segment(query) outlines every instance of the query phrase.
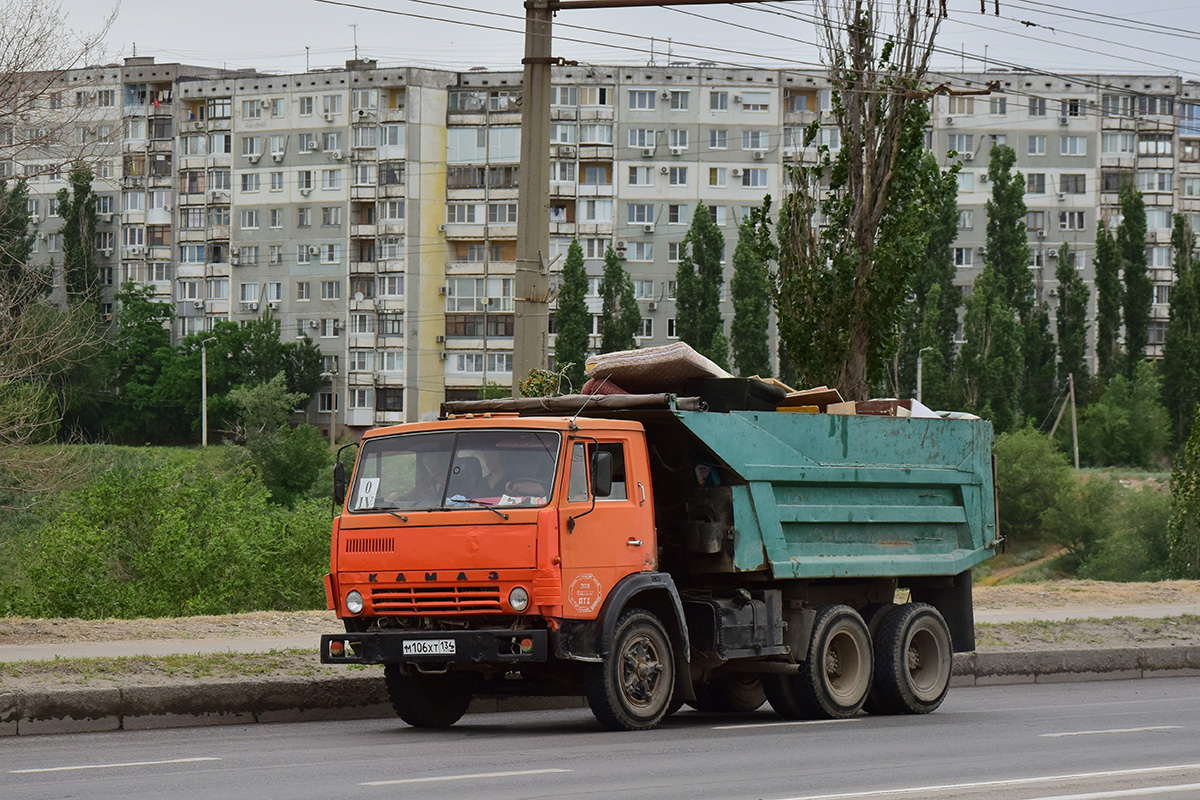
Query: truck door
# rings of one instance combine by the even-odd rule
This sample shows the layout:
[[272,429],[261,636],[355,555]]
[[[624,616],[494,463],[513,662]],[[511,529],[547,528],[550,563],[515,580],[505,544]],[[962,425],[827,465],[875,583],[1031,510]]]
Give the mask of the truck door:
[[[638,459],[630,457],[637,442],[629,438],[604,437],[597,440],[587,437],[572,440],[566,500],[560,508],[560,550],[562,562],[564,613],[567,617],[594,618],[609,591],[626,575],[656,568],[656,544],[648,473]],[[613,463],[613,485],[611,494],[605,498],[593,497],[589,466],[597,449],[611,454]]]

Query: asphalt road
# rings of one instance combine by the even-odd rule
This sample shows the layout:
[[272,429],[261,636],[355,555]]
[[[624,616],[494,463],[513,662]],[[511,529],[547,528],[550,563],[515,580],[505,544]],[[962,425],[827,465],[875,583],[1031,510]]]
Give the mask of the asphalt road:
[[1131,797],[1200,798],[1200,677],[1132,681],[1021,685],[956,689],[937,713],[924,717],[868,717],[829,723],[784,723],[767,709],[738,717],[683,711],[654,731],[637,734],[603,732],[585,709],[473,715],[446,731],[420,731],[392,719],[16,737],[0,743],[0,798],[256,798],[452,798],[651,797],[664,800],[768,800],[832,798],[921,798],[925,800],[1094,800]]

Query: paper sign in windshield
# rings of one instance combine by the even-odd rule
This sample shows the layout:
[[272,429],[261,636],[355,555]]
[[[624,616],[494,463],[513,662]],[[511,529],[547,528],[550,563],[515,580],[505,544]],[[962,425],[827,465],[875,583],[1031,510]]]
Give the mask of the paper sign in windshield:
[[370,509],[375,507],[380,480],[379,478],[363,478],[359,483],[357,496],[355,503],[354,510]]

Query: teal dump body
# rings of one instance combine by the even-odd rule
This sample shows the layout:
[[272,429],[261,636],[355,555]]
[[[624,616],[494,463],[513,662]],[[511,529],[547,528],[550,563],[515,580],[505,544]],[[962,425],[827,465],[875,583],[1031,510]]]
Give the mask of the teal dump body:
[[768,571],[778,578],[840,578],[956,575],[992,556],[998,543],[991,453],[993,440],[992,424],[982,420],[953,420],[768,412],[713,413],[676,411],[677,418],[746,483],[732,485],[735,524],[734,563],[735,571]]

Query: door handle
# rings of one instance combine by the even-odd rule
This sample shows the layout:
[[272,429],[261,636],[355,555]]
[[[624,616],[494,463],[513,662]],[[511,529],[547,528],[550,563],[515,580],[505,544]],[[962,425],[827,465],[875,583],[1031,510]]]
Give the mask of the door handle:
[[639,539],[628,539],[627,542],[627,546],[634,547],[639,547],[643,545],[643,541]]
[[646,497],[644,485],[639,480],[637,483],[640,493],[640,501],[639,505],[644,505],[646,501]]

